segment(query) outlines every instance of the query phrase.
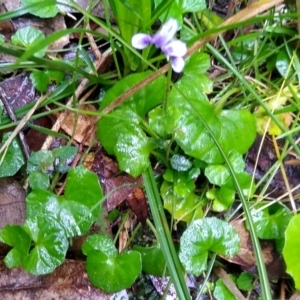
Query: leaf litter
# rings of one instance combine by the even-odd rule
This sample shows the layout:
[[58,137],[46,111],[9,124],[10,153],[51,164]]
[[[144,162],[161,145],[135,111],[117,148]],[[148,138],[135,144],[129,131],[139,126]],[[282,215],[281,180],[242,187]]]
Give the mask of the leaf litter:
[[[140,186],[142,183],[141,178],[134,173],[134,177],[125,174],[120,171],[118,165],[102,151],[97,151],[90,164],[90,168],[97,173],[104,188],[105,194],[109,194],[106,203],[107,211],[109,212],[116,208],[121,207],[126,200],[131,210],[136,214],[137,220],[144,224],[148,215],[148,208],[145,195]],[[97,117],[89,117],[79,114],[77,118],[75,113],[68,112],[64,117],[61,127],[68,136],[74,138],[81,148],[90,145],[95,138],[95,131],[91,133],[86,138],[86,133],[95,123]],[[242,241],[240,251],[234,258],[223,257],[229,261],[241,265],[248,271],[257,274],[253,268],[255,261],[251,243],[248,232],[244,229],[234,226]],[[270,278],[278,279],[284,272],[283,262],[278,258],[280,256],[271,242],[262,242],[262,249]],[[4,95],[8,98],[21,101],[15,105],[14,109],[24,106],[24,98],[17,95],[30,95],[35,93],[32,85],[28,85],[28,76],[20,75],[4,80],[1,85],[10,87],[15,84],[18,91],[11,96]],[[20,19],[6,24],[4,30],[12,35],[16,29],[23,27],[27,20]],[[36,19],[29,17],[30,26],[38,26],[46,29],[50,28],[49,23],[43,23],[44,20]],[[61,16],[48,21],[59,24],[52,32],[54,32],[66,28]],[[181,139],[180,135],[176,135],[177,143],[182,143],[182,147],[188,153],[193,155],[195,149],[188,149],[189,145],[186,145]],[[59,42],[57,45],[52,45],[52,50],[59,50],[69,43],[68,39]],[[77,108],[95,112],[94,106],[90,105],[83,105]],[[10,10],[20,6],[20,1],[14,2],[15,7],[12,7],[4,1],[3,5]],[[97,7],[98,11],[93,11],[95,15],[103,17],[103,8]],[[21,76],[22,87],[23,82],[27,82],[25,85],[25,90],[19,91],[20,79]],[[88,5],[87,2],[81,1],[77,3],[86,9]],[[79,276],[86,279],[86,273],[81,272]],[[92,288],[86,282],[88,290],[99,291]],[[66,289],[68,297],[72,293],[68,287]],[[36,100],[30,96],[28,102]],[[57,280],[53,274],[53,278],[48,275],[51,280]],[[33,294],[41,297],[45,291],[40,294]],[[70,261],[66,260],[61,268]],[[11,92],[9,87],[7,93]],[[74,269],[69,266],[70,271]],[[100,296],[95,294],[94,298]],[[46,35],[50,34],[51,32],[47,32]],[[74,12],[70,9],[68,12]],[[30,294],[29,298],[34,295]],[[73,126],[77,123],[77,127]],[[51,286],[49,290],[51,293]],[[34,134],[32,139],[34,140]],[[125,245],[127,240],[125,239]],[[76,296],[77,288],[75,294]]]

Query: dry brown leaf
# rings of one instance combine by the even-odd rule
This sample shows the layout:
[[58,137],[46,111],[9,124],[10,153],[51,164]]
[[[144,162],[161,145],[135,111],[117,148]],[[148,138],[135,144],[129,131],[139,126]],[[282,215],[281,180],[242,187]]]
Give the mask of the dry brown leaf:
[[8,269],[1,259],[0,264],[0,290],[2,299],[11,300],[30,300],[34,299],[53,300],[59,299],[86,300],[108,300],[111,296],[104,293],[97,288],[93,287],[88,279],[85,269],[85,262],[79,261],[67,260],[51,274],[40,276],[35,276],[27,273],[21,268]]
[[117,175],[119,172],[118,164],[113,160],[105,155],[101,152],[98,152],[95,156],[92,166],[92,170],[97,174],[103,187],[105,195],[108,195],[107,202],[107,210],[110,211],[119,205],[126,200],[128,196],[134,192],[138,185],[142,184],[142,177],[134,178],[129,175]]
[[[239,235],[241,240],[241,244],[239,253],[231,259],[225,258],[227,260],[231,262],[242,266],[247,271],[256,273],[256,261],[252,243],[251,238],[249,233],[246,229],[243,221],[239,220],[235,220],[230,223],[235,229]],[[261,248],[269,279],[271,280],[280,278],[284,275],[285,271],[285,267],[284,262],[280,254],[276,250],[273,242],[264,240],[265,241],[261,241]]]
[[[26,214],[25,201],[25,191],[21,185],[17,181],[12,178],[1,178],[0,181],[0,229],[4,227],[7,224],[11,224],[20,225],[24,223]],[[0,255],[6,255],[9,250],[9,248],[6,244],[0,243]]]
[[25,207],[25,191],[21,185],[17,181],[12,178],[1,178],[0,181],[0,228],[3,228],[7,224],[23,224],[25,220],[25,214],[26,216]]
[[142,223],[144,225],[148,216],[148,207],[146,199],[145,194],[142,188],[138,187],[127,197],[127,202],[131,210],[133,211],[137,218],[137,221]]
[[[97,117],[89,115],[77,114],[73,112],[68,111],[61,125],[61,127],[68,135],[73,137],[77,142],[82,143],[86,145],[90,145],[96,138],[96,130],[95,125]],[[80,106],[79,109],[84,110],[96,112],[96,108],[92,105],[86,104]],[[92,131],[90,134],[88,133],[92,127]],[[86,135],[89,134],[89,136]]]
[[21,74],[16,76],[11,77],[4,80],[0,83],[0,96],[6,99],[11,108],[14,110],[23,106],[36,100],[36,95],[35,90],[27,74]]

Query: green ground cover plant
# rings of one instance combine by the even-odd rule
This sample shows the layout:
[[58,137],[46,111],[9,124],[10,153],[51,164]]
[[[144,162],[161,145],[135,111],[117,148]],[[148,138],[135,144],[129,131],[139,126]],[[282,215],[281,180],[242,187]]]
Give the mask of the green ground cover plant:
[[[242,238],[231,223],[233,219],[243,219],[251,238],[261,293],[254,294],[261,299],[274,299],[267,272],[260,240],[269,240],[276,243],[278,252],[283,256],[294,290],[300,290],[299,241],[297,230],[299,226],[298,197],[289,190],[285,199],[268,198],[268,188],[289,152],[300,153],[295,137],[299,130],[299,64],[297,43],[299,35],[292,21],[298,21],[297,8],[288,5],[285,12],[277,12],[274,7],[282,1],[262,1],[242,9],[225,21],[209,10],[205,1],[199,0],[154,1],[150,0],[103,1],[105,21],[95,17],[92,12],[94,2],[90,1],[86,11],[74,1],[23,1],[20,9],[0,15],[0,21],[30,13],[41,18],[53,17],[69,8],[80,13],[82,24],[45,36],[41,31],[30,26],[19,29],[9,40],[1,37],[0,52],[17,57],[15,62],[0,63],[4,75],[13,70],[20,72],[26,70],[34,87],[42,96],[36,103],[17,109],[14,114],[23,121],[11,120],[5,115],[1,116],[0,130],[10,130],[2,136],[0,152],[0,177],[18,176],[27,187],[26,198],[26,222],[22,225],[7,225],[0,230],[0,241],[12,247],[3,260],[8,268],[23,267],[25,271],[35,275],[49,274],[62,264],[74,237],[88,235],[81,248],[86,261],[86,270],[91,284],[108,293],[115,293],[132,286],[142,272],[158,276],[169,276],[179,299],[198,299],[210,289],[216,299],[236,299],[236,294],[221,280],[213,277],[213,269],[225,263],[219,257],[231,260],[241,251]],[[89,233],[91,226],[103,222],[103,215],[108,214],[102,204],[110,195],[105,194],[97,176],[81,163],[76,167],[70,167],[70,162],[80,152],[68,135],[37,127],[43,133],[67,140],[67,145],[51,150],[42,149],[26,157],[17,136],[24,126],[39,118],[65,109],[81,114],[96,116],[97,140],[106,153],[117,160],[120,172],[143,179],[143,187],[151,213],[147,221],[154,237],[152,245],[141,245],[135,242],[136,230],[123,250],[119,251],[116,244],[121,228],[115,236],[101,232]],[[247,169],[247,155],[258,135],[269,136],[275,141],[285,138],[276,162],[260,180],[255,181],[255,169],[251,175]],[[107,42],[113,57],[113,66],[105,73],[99,75],[88,52],[89,43],[85,44],[85,34],[93,35],[96,43]],[[49,55],[48,48],[57,39],[71,33],[79,36],[74,59],[68,61]],[[75,89],[84,80],[88,80],[89,88],[101,86],[100,96],[93,103],[97,111],[83,111],[77,100]],[[230,282],[246,295],[254,291],[254,275],[246,272],[235,274],[228,270]],[[186,274],[191,274],[202,280],[193,296],[186,285]],[[106,35],[82,26],[92,21],[106,31]],[[213,62],[223,71],[217,77],[208,76]],[[63,195],[58,195],[57,191],[64,179],[65,183]],[[120,208],[117,214],[124,221],[127,214]],[[224,31],[236,33],[233,38],[227,40]],[[73,96],[72,105],[66,104],[65,98]],[[84,148],[85,156],[91,150],[92,146]],[[174,243],[174,235],[179,234],[178,243]],[[116,20],[110,18],[109,9]],[[208,42],[217,39],[217,44]]]

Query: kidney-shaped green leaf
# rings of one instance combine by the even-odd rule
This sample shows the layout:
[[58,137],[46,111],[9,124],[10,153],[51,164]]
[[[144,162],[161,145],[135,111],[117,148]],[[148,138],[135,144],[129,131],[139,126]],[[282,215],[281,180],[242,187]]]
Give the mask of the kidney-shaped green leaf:
[[[109,154],[116,154],[120,167],[120,169],[129,173],[135,177],[141,174],[149,165],[149,155],[152,148],[150,141],[140,125],[141,121],[149,110],[163,102],[166,80],[164,76],[161,76],[130,97],[128,100],[109,114],[102,117],[98,124],[98,136],[103,146]],[[110,104],[114,100],[133,86],[151,74],[151,72],[145,72],[130,75],[124,78],[111,88],[104,97],[100,109],[102,110]]]
[[[41,30],[35,28],[30,26],[26,26],[19,29],[17,31],[11,38],[12,43],[16,45],[24,46],[27,49],[37,44],[45,39],[45,36]],[[45,55],[47,48],[43,48],[33,54],[35,55],[33,56],[42,57]]]
[[240,238],[232,226],[228,223],[213,217],[193,221],[183,234],[180,240],[180,249],[179,258],[187,272],[199,276],[207,267],[208,250],[228,257],[232,257],[239,251],[240,245]]
[[103,194],[101,186],[98,179],[97,175],[89,170],[83,166],[79,166],[70,170],[68,173],[64,195],[66,199],[71,200],[87,207],[91,211],[93,218],[97,218],[99,214],[99,210],[101,206],[101,200],[103,200]]
[[137,277],[140,273],[142,268],[141,256],[139,252],[135,251],[132,251],[114,256],[108,256],[102,252],[95,250],[91,250],[93,251],[89,251],[86,262],[86,267],[89,278],[93,285],[98,287],[108,293],[114,293],[130,287],[134,282]]
[[300,259],[299,261],[300,253],[300,241],[299,237],[300,219],[300,214],[293,216],[286,230],[285,235],[285,243],[284,248],[282,253],[287,267],[287,272],[293,277],[295,284],[296,289],[300,291]]
[[[250,210],[251,212],[256,233],[259,238],[264,239],[279,239],[283,238],[286,229],[292,217],[291,211],[285,207],[279,204],[274,204],[262,210],[260,208],[267,203],[260,203]],[[246,221],[246,226],[248,229],[248,224]]]
[[163,254],[159,246],[157,245],[150,247],[143,247],[135,245],[131,248],[135,251],[137,251],[141,254],[142,258],[142,267],[143,271],[149,274],[156,276],[167,276],[168,274],[166,267],[166,262]]
[[[7,151],[2,154],[0,154],[0,161],[2,161],[0,165],[0,177],[12,176],[16,174],[16,173],[21,167],[24,163],[24,159],[22,151],[16,139],[13,139],[13,140],[8,147]],[[8,139],[10,137],[11,133],[4,133],[2,142],[5,143]],[[4,154],[4,157],[3,162],[2,160]]]
[[[25,5],[31,5],[30,12],[32,14],[41,18],[48,18],[53,17],[57,15],[59,11],[55,2],[52,4],[45,5],[41,5],[42,2],[39,0],[22,0],[22,4]],[[36,4],[36,6],[32,6],[32,4]]]
[[[217,142],[222,149],[224,153],[228,155],[233,150],[240,154],[245,153],[253,142],[256,134],[255,120],[252,114],[246,110],[239,111],[235,110],[222,111],[220,114],[214,110],[213,106],[209,102],[202,89],[195,83],[193,89],[184,87],[179,90],[175,87],[170,94],[168,102],[168,114],[174,118],[174,136],[175,140],[180,146],[186,154],[211,164],[219,164],[224,163],[224,158],[221,154],[215,142]],[[173,113],[179,110],[180,114]],[[181,80],[184,79],[185,74]]]
[[4,259],[5,264],[9,268],[17,267],[21,266],[24,258],[28,253],[29,251],[31,240],[28,234],[23,230],[21,226],[15,225],[7,225],[2,229],[0,231],[0,242],[2,242],[13,247],[8,253]]
[[34,248],[30,252],[23,260],[23,267],[28,272],[35,275],[41,275],[50,273],[64,261],[68,246],[68,241],[63,227],[53,218],[49,216],[36,216],[36,217],[27,219],[22,228],[28,233],[35,244]]
[[82,251],[85,255],[89,255],[90,250],[91,251],[96,250],[103,252],[105,255],[110,256],[116,256],[118,253],[112,240],[112,239],[104,235],[94,234],[90,236],[86,239],[86,240],[82,246]]
[[49,215],[53,216],[63,227],[68,237],[72,237],[77,235],[81,235],[87,232],[91,225],[94,220],[90,211],[85,205],[57,196],[51,192],[46,190],[34,190],[27,196],[26,201],[26,212],[27,218],[31,218],[40,215],[48,216]]

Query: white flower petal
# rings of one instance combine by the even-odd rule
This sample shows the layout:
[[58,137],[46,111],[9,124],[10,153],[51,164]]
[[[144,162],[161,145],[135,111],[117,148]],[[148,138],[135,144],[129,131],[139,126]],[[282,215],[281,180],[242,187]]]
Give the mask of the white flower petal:
[[181,57],[185,55],[187,51],[187,47],[185,43],[179,40],[174,40],[165,45],[161,48],[165,55],[170,56],[177,57]]
[[131,42],[133,47],[137,49],[143,49],[147,47],[148,45],[152,43],[152,37],[150,35],[142,33],[138,33],[134,35],[133,36]]
[[172,40],[178,29],[178,24],[176,20],[177,19],[170,18],[153,37],[153,42],[157,48],[160,48],[168,43]]
[[184,59],[181,57],[171,57],[171,65],[173,70],[177,73],[183,72],[182,71],[183,69],[185,64]]

